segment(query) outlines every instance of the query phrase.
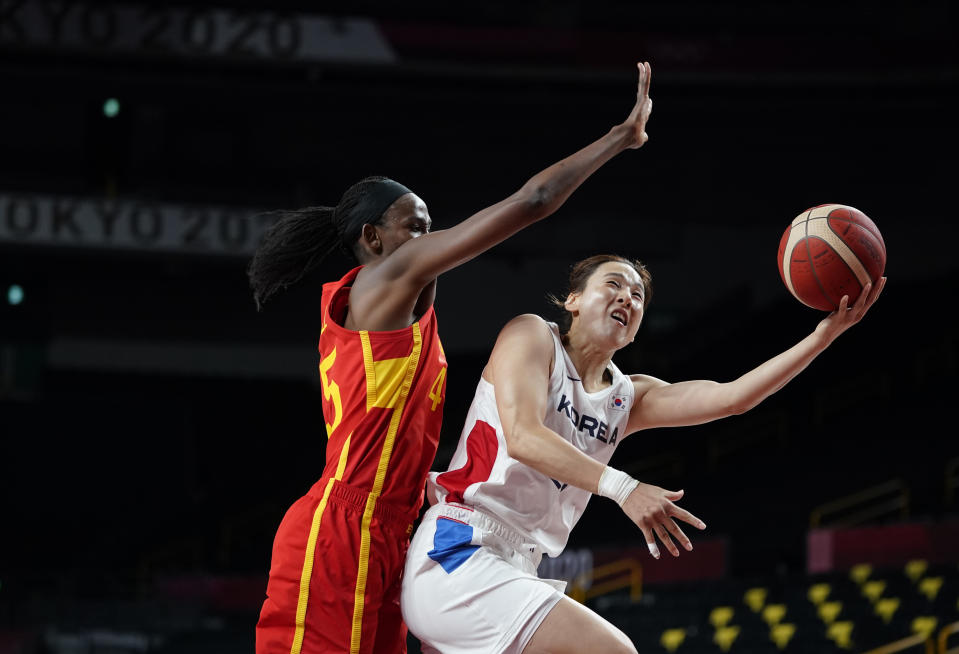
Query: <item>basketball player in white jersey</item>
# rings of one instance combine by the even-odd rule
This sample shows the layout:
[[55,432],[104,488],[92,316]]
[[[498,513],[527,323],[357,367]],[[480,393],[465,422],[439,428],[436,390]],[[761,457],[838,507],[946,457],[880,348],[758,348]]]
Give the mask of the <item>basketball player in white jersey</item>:
[[640,262],[611,255],[599,255],[580,262],[571,269],[569,294],[563,303],[571,323],[565,331],[535,315],[519,315],[502,329],[480,380],[457,449],[446,472],[429,474],[426,491],[431,504],[413,538],[406,561],[401,602],[404,620],[427,652],[450,654],[570,652],[636,653],[627,636],[593,611],[563,595],[563,584],[537,578],[537,568],[543,553],[558,557],[593,493],[615,500],[640,529],[652,555],[659,559],[657,540],[674,556],[680,555],[676,542],[691,551],[692,545],[675,520],[705,529],[703,521],[675,504],[683,494],[642,483],[607,465],[617,444],[627,435],[645,429],[699,424],[747,411],[791,380],[839,335],[862,318],[880,294],[886,278],[866,287],[852,308],[844,296],[839,309],[821,321],[810,336],[730,383],[699,380],[671,384],[647,375],[623,375],[611,360],[614,353],[634,340],[650,298],[650,275]]

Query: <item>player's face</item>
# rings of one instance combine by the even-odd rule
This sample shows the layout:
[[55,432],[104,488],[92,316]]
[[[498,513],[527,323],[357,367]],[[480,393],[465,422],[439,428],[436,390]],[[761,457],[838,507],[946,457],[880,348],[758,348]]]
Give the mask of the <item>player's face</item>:
[[432,222],[427,210],[426,204],[416,194],[410,193],[399,197],[385,213],[381,222],[376,228],[383,245],[382,255],[388,256],[405,242],[429,232]]
[[640,326],[644,313],[645,288],[639,273],[629,264],[618,262],[608,262],[599,266],[592,274],[581,292],[572,294],[565,305],[574,315],[574,328],[587,330],[591,341],[598,345],[619,349],[632,342]]

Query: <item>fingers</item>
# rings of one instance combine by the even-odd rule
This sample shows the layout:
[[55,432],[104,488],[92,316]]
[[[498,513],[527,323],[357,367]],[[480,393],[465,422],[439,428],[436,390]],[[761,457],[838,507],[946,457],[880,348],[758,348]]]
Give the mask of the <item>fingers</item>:
[[654,558],[659,559],[660,557],[660,552],[658,547],[652,534],[652,530],[650,528],[640,525],[640,528],[645,538],[650,553]]
[[873,304],[878,298],[882,291],[886,283],[886,277],[880,277],[874,285],[874,287],[867,302],[867,308]]
[[657,540],[676,558],[680,553],[677,543],[688,551],[693,551],[693,544],[673,518],[682,520],[700,529],[706,529],[705,523],[689,512],[672,503],[684,497],[684,490],[672,491],[646,484],[639,484],[622,507],[642,532],[651,555],[658,560],[661,555]]
[[659,539],[670,553],[675,557],[678,557],[680,553],[678,549],[667,531],[664,523],[660,523],[655,526],[655,532]]
[[867,284],[862,291],[860,301],[861,299],[862,305],[858,300],[856,304],[857,310],[856,321],[861,320],[878,298],[885,284],[886,278],[882,277],[874,284]]
[[651,69],[648,62],[638,62],[637,66],[639,73],[639,77],[638,92],[640,97],[648,97],[649,93],[651,78]]
[[885,285],[887,277],[880,277],[875,283],[869,282],[864,286],[853,308],[858,309],[867,309],[875,302]]
[[689,512],[679,507],[673,505],[669,508],[669,512],[672,516],[692,525],[701,530],[706,529],[706,524],[700,519]]
[[676,523],[670,518],[663,523],[669,532],[687,551],[693,551],[693,546],[690,540]]
[[868,282],[861,292],[854,306],[855,314],[855,321],[858,322],[865,314],[869,306],[870,299],[873,295],[874,285]]
[[667,517],[661,521],[653,523],[652,527],[639,525],[646,539],[648,549],[654,558],[660,559],[660,551],[656,541],[656,537],[673,557],[677,557],[681,554],[673,539],[681,544],[686,551],[693,551],[693,546],[690,540],[673,520]]

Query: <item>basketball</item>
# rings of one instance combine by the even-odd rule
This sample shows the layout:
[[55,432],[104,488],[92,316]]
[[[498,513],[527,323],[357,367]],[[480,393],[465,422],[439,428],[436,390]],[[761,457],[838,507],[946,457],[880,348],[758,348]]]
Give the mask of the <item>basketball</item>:
[[786,229],[781,238],[778,253],[778,265],[781,278],[792,295],[807,306],[824,311],[837,311],[842,296],[849,295],[848,307],[854,303],[867,283],[875,283],[883,274],[886,262],[886,248],[882,236],[874,222],[862,212],[850,206],[835,204],[823,204],[811,208],[798,215]]

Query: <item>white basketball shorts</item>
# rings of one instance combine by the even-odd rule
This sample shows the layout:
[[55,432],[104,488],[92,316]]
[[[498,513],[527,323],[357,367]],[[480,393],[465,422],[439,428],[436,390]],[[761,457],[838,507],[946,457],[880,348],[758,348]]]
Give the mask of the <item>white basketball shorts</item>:
[[551,609],[563,597],[565,581],[539,579],[536,569],[542,557],[541,549],[510,528],[475,510],[458,505],[436,504],[425,513],[411,543],[407,556],[402,586],[401,603],[403,618],[410,630],[420,641],[424,654],[520,654]]

